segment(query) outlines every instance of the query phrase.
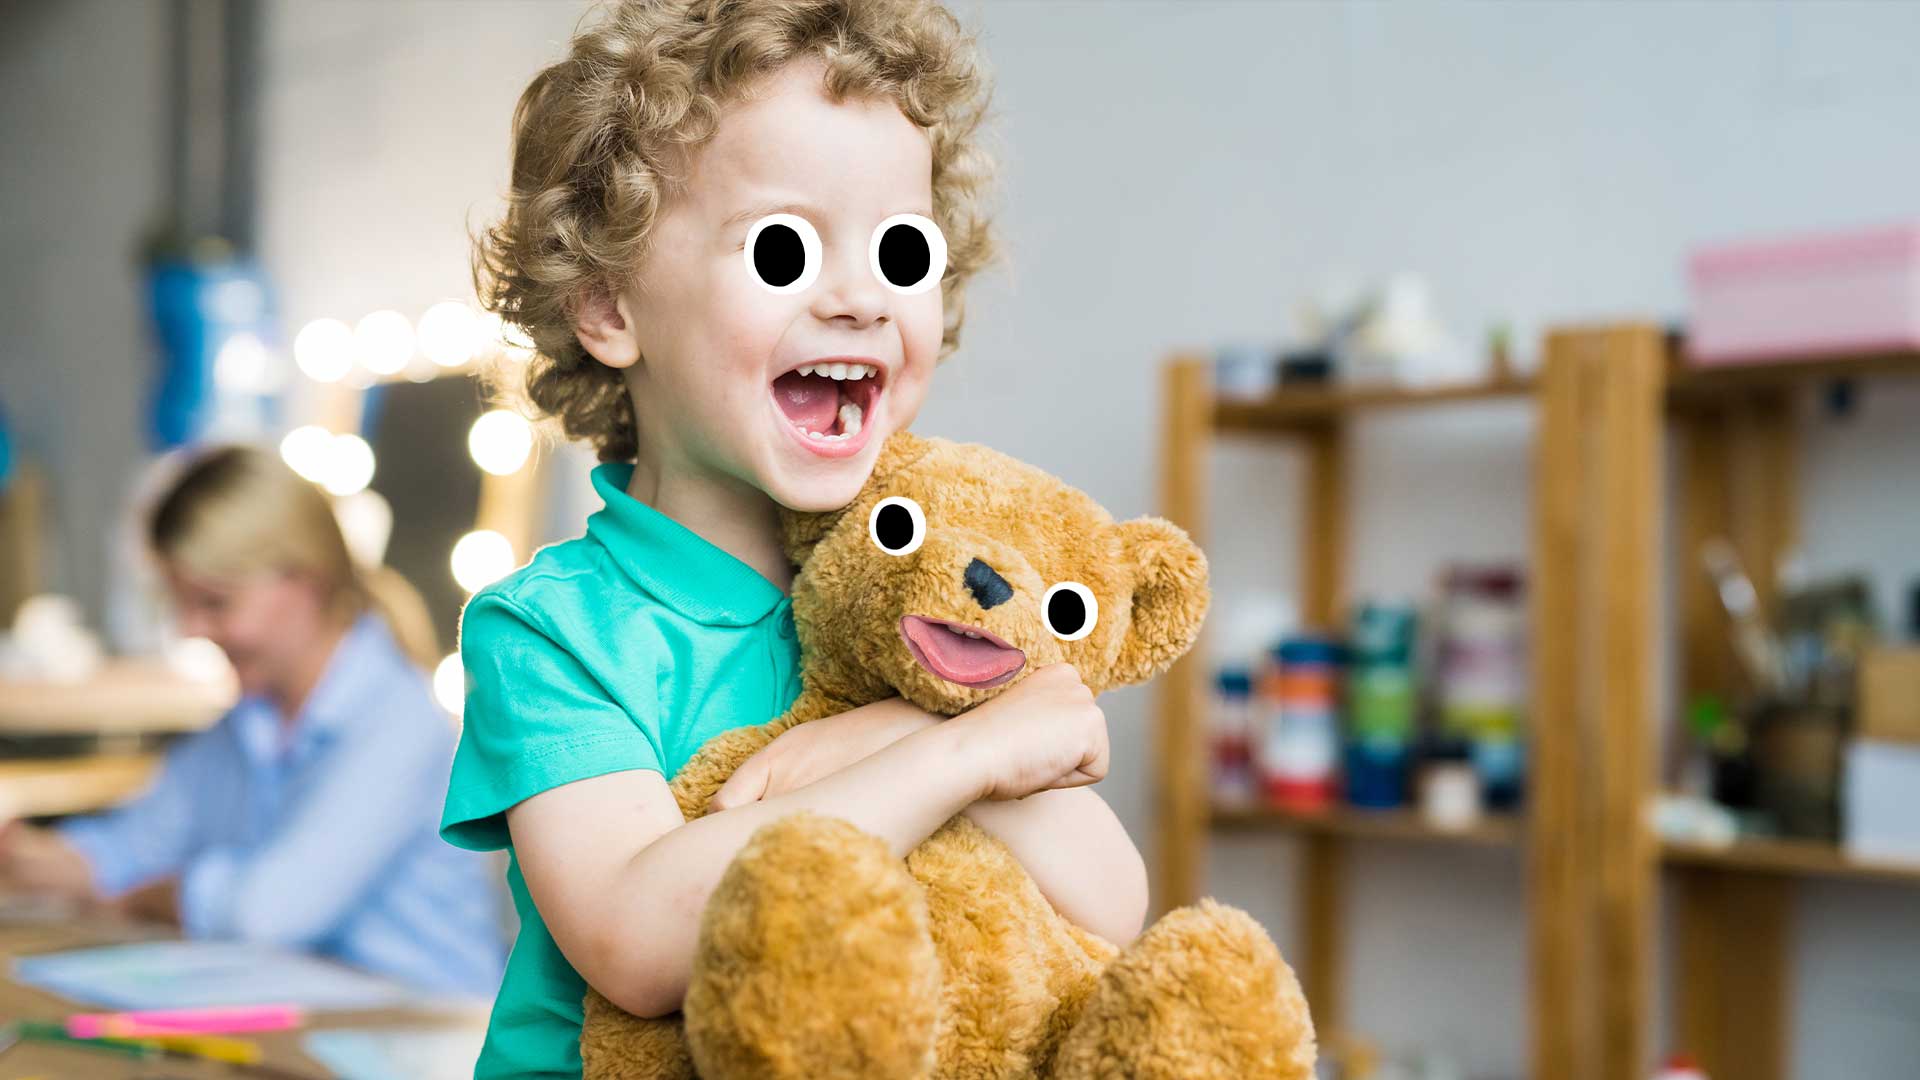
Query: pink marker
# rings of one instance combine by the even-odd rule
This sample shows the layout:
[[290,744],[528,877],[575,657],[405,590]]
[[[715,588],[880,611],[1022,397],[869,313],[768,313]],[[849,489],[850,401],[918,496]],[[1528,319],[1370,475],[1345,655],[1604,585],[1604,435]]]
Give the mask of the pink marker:
[[302,1011],[295,1005],[262,1005],[73,1015],[66,1020],[65,1028],[70,1037],[85,1039],[109,1037],[115,1038],[230,1034],[281,1030],[299,1026],[303,1021]]

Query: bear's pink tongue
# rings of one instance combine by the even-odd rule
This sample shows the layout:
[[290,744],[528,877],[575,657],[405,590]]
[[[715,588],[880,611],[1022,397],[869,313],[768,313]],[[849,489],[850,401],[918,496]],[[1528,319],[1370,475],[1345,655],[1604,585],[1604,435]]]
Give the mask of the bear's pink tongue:
[[802,430],[832,434],[838,422],[837,416],[840,406],[840,385],[836,380],[792,371],[777,378],[772,385],[775,400],[788,420]]
[[911,644],[918,648],[922,662],[934,675],[950,681],[970,685],[988,683],[1013,675],[1025,664],[1022,650],[1000,646],[982,638],[970,638],[917,616],[905,616],[900,629]]

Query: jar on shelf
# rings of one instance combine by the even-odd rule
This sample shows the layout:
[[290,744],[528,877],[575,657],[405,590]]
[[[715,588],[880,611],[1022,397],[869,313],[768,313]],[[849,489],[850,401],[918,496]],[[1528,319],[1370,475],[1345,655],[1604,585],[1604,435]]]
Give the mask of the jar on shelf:
[[1254,731],[1254,710],[1251,673],[1244,667],[1225,667],[1217,673],[1210,717],[1210,785],[1212,800],[1217,805],[1247,804],[1255,801],[1256,787],[1252,758],[1252,743]]
[[1336,791],[1338,747],[1338,677],[1343,656],[1340,644],[1328,637],[1298,636],[1284,640],[1272,650],[1271,661],[1263,671],[1259,694],[1267,724],[1260,765],[1265,800],[1284,809],[1306,812],[1324,810],[1333,804]]
[[1526,688],[1526,615],[1521,570],[1510,566],[1464,567],[1452,567],[1445,576],[1441,613],[1438,689],[1441,736],[1467,744],[1489,808],[1506,810],[1518,805],[1523,783],[1522,723]]
[[1347,727],[1345,769],[1348,802],[1359,807],[1390,808],[1405,805],[1415,732],[1416,705],[1414,655],[1417,615],[1413,605],[1368,603],[1357,611],[1351,636],[1346,708]]

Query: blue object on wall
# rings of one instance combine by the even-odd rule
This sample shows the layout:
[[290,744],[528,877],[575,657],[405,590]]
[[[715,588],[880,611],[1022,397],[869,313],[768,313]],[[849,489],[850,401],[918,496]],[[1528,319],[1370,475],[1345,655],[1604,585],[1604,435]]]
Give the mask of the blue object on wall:
[[243,398],[260,419],[263,430],[278,411],[273,382],[263,366],[260,378],[223,387],[216,376],[220,351],[239,335],[252,335],[266,350],[275,347],[279,337],[272,292],[264,272],[251,260],[235,259],[214,262],[158,261],[147,266],[148,293],[158,353],[156,370],[149,391],[147,428],[150,447],[158,453],[200,440],[224,405]]
[[10,485],[13,471],[13,453],[11,436],[4,408],[0,406],[0,492],[4,492]]

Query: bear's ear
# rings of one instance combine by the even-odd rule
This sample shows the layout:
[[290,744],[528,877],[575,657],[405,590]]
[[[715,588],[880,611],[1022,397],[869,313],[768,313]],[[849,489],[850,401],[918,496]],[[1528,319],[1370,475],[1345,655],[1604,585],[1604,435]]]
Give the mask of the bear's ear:
[[1130,630],[1116,660],[1108,685],[1140,683],[1162,673],[1191,648],[1198,636],[1209,605],[1208,568],[1204,553],[1181,528],[1160,517],[1143,517],[1119,524],[1122,556],[1132,568],[1134,581]]
[[[868,479],[855,503],[861,502],[868,494],[882,489],[902,472],[923,458],[940,440],[924,438],[902,429],[889,437],[880,450]],[[839,521],[846,512],[844,508],[819,512],[800,512],[782,509],[780,515],[784,545],[791,565],[802,568],[810,557],[815,546]]]

